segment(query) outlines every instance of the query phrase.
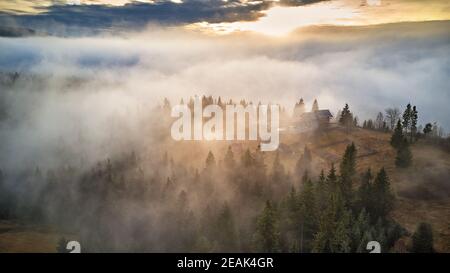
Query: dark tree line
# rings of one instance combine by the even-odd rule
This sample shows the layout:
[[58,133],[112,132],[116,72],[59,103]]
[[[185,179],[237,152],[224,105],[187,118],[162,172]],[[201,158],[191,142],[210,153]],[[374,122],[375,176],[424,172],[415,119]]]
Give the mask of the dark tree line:
[[383,251],[389,251],[397,239],[404,234],[405,230],[389,217],[389,213],[393,208],[395,200],[386,171],[382,167],[373,179],[370,169],[357,180],[356,169],[356,146],[352,144],[347,147],[339,168],[339,173],[333,165],[326,175],[323,171],[317,179],[310,178],[307,173],[303,176],[301,187],[297,189],[293,187],[287,195],[276,207],[273,203],[268,201],[259,217],[264,225],[258,229],[256,238],[270,238],[270,244],[263,240],[260,251],[271,252],[276,251],[289,252],[366,252],[367,241],[378,240],[384,247]]

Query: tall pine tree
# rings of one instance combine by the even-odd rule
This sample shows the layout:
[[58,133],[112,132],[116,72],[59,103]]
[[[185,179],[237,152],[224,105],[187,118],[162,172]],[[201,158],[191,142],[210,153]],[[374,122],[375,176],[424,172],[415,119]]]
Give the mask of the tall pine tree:
[[412,237],[412,247],[411,251],[415,253],[432,253],[434,252],[433,241],[433,235],[431,225],[427,223],[421,222],[414,233]]
[[364,210],[369,213],[372,212],[373,208],[373,187],[372,182],[373,176],[371,172],[371,171],[370,167],[362,176],[361,181],[360,188],[359,186],[357,197],[357,207],[359,211]]
[[303,186],[300,192],[299,198],[301,218],[302,220],[300,224],[299,231],[299,248],[300,252],[309,252],[311,249],[311,243],[313,239],[314,232],[317,228],[317,224],[316,222],[317,218],[316,211],[316,203],[314,191],[314,187],[312,181],[307,177],[304,178]]
[[353,115],[350,111],[349,109],[349,105],[346,103],[341,113],[341,115],[339,119],[339,123],[346,128],[348,134],[349,129],[353,126]]
[[401,144],[397,150],[397,154],[395,162],[396,166],[402,168],[406,168],[410,166],[412,162],[412,155],[411,150],[410,150],[408,141],[405,139],[403,139],[403,143]]
[[417,134],[417,130],[418,116],[418,112],[416,106],[413,106],[411,113],[411,130],[410,134],[411,138],[411,142],[413,142],[414,141]]
[[404,140],[403,129],[403,128],[401,123],[399,119],[395,128],[390,142],[391,146],[397,149],[401,146]]
[[218,241],[221,252],[234,252],[238,251],[238,247],[239,243],[238,241],[238,237],[233,217],[229,206],[225,203],[218,217],[217,222],[217,232],[216,237]]
[[273,204],[269,201],[266,201],[265,207],[261,215],[258,217],[255,238],[255,243],[259,251],[267,253],[272,253],[280,251],[280,243],[279,239],[280,235],[278,223],[278,218],[277,211]]
[[373,219],[379,219],[377,218],[385,219],[390,212],[393,208],[394,204],[394,196],[392,192],[389,179],[387,174],[384,168],[381,168],[377,175],[373,184],[373,197],[375,202],[372,215]]
[[411,122],[412,112],[411,105],[409,102],[403,114],[403,121],[402,125],[404,130],[405,130],[405,134],[409,134],[408,133],[410,130],[411,126]]
[[345,151],[344,155],[340,164],[340,189],[342,193],[346,205],[350,205],[352,198],[353,193],[352,192],[352,183],[353,177],[356,171],[356,148],[354,143],[352,141],[352,144],[348,145]]

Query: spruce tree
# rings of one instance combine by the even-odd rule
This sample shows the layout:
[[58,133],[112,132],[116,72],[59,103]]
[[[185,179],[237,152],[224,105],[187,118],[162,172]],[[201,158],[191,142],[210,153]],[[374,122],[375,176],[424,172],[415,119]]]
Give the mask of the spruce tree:
[[418,112],[416,106],[413,106],[411,113],[411,142],[413,142],[417,133],[417,128],[418,116]]
[[367,129],[373,130],[374,129],[373,120],[371,119],[369,119],[367,123]]
[[347,131],[353,126],[353,114],[350,112],[348,104],[346,103],[341,113],[341,115],[339,119],[339,122],[341,125],[346,127]]
[[307,148],[309,147],[305,146],[303,155],[297,160],[296,167],[296,175],[298,176],[302,176],[306,170],[307,172],[311,171],[312,158],[311,151]]
[[241,162],[244,167],[247,168],[254,166],[255,162],[255,161],[251,154],[249,149],[247,149],[245,153],[242,155]]
[[358,121],[358,117],[355,116],[353,120],[353,127],[358,127],[359,126]]
[[225,203],[218,217],[217,222],[217,237],[220,247],[220,251],[225,252],[236,252],[238,249],[238,238],[236,229],[233,217],[229,206]]
[[359,210],[365,210],[365,211],[370,213],[372,211],[373,205],[373,189],[372,180],[373,178],[370,167],[362,176],[361,181],[360,188],[359,186],[357,197],[357,206]]
[[316,213],[316,203],[314,191],[314,187],[312,181],[306,176],[303,183],[303,186],[299,194],[300,212],[302,220],[300,228],[298,226],[299,232],[299,250],[302,252],[309,252],[311,248],[311,242],[313,238],[314,231],[316,230],[316,222],[317,218]]
[[312,106],[311,112],[314,112],[319,110],[319,108],[318,104],[317,99],[315,99]]
[[352,144],[348,145],[345,151],[344,155],[340,164],[340,175],[341,173],[340,189],[343,195],[343,197],[347,205],[351,205],[350,204],[352,197],[352,179],[356,171],[356,147],[352,141]]
[[209,152],[206,159],[206,168],[214,167],[216,165],[215,158],[212,152],[210,150]]
[[312,243],[312,251],[322,253],[350,252],[351,248],[351,213],[345,206],[344,201],[340,192],[338,191],[330,193],[330,198],[326,207],[323,211],[320,212],[317,232]]
[[234,155],[230,146],[229,146],[226,155],[225,153],[224,162],[225,166],[228,170],[232,170],[235,166],[235,164]]
[[324,170],[322,169],[319,176],[319,183],[324,183],[326,178],[325,179]]
[[411,127],[411,122],[412,112],[411,105],[409,102],[403,114],[403,121],[402,125],[404,130],[405,130],[405,134],[409,134],[408,133]]
[[287,198],[286,203],[289,212],[290,211],[293,215],[294,213],[296,218],[297,217],[297,213],[299,208],[299,204],[297,196],[297,192],[294,186],[292,186]]
[[396,166],[402,168],[406,168],[410,166],[412,162],[412,154],[409,147],[409,144],[405,138],[403,141],[403,142],[397,150],[397,154],[395,162]]
[[394,196],[391,189],[389,179],[387,174],[384,168],[381,168],[377,175],[373,184],[373,194],[374,206],[372,215],[372,219],[385,219],[386,217],[393,208],[394,202]]
[[432,253],[434,252],[433,241],[433,235],[431,225],[427,223],[421,222],[414,233],[412,237],[412,247],[411,251],[415,253]]
[[336,170],[334,166],[334,164],[332,164],[332,165],[327,176],[326,183],[327,181],[327,186],[328,190],[333,191],[335,191],[337,188],[337,182],[338,178],[336,174]]
[[323,170],[321,170],[321,174],[320,172],[319,178],[315,186],[315,193],[316,207],[317,211],[322,211],[325,206],[326,202],[326,197],[328,193],[328,189],[325,175]]
[[331,252],[336,253],[347,253],[351,252],[351,246],[352,242],[351,233],[351,211],[344,208],[342,213],[337,220],[334,234],[332,242]]
[[390,141],[391,146],[397,149],[401,146],[404,140],[403,129],[403,128],[401,123],[399,119],[398,121]]
[[341,125],[345,125],[351,120],[353,120],[353,118],[349,109],[349,105],[346,103],[341,113],[340,117],[339,122]]
[[255,241],[258,251],[269,253],[280,252],[280,246],[279,237],[280,235],[278,223],[278,217],[276,209],[270,201],[266,201],[265,207],[261,215],[258,217],[255,237]]
[[358,216],[352,225],[352,235],[351,233],[352,244],[351,246],[352,252],[366,252],[366,246],[371,236],[370,231],[370,220],[369,215],[366,211],[365,209],[362,209]]

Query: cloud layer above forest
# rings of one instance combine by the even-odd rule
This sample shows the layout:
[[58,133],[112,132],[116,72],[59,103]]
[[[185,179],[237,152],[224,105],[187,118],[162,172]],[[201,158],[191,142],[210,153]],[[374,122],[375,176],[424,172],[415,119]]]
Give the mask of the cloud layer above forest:
[[[409,102],[418,106],[421,124],[436,121],[450,130],[450,90],[448,78],[450,70],[450,29],[448,21],[355,28],[315,28],[294,33],[288,38],[273,38],[243,34],[215,37],[192,33],[179,29],[156,28],[124,37],[102,36],[83,38],[32,37],[26,38],[0,38],[0,70],[4,72],[19,72],[23,75],[40,75],[16,85],[13,90],[3,92],[0,100],[7,112],[1,124],[2,153],[11,166],[30,157],[30,151],[36,154],[51,147],[61,139],[68,143],[77,143],[81,131],[89,144],[102,143],[108,139],[114,128],[133,128],[141,112],[168,96],[174,102],[198,93],[228,98],[280,103],[290,109],[295,101],[303,96],[309,108],[314,98],[318,99],[321,108],[329,108],[334,113],[347,102],[360,119],[373,118],[377,112],[395,106],[402,108]],[[133,129],[119,131],[133,133]],[[81,84],[70,84],[71,80]],[[86,151],[95,150],[87,146]]]

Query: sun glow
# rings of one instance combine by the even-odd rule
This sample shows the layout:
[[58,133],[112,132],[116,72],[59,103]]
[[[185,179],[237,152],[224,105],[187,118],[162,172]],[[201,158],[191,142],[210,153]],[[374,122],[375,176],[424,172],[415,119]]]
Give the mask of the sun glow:
[[265,16],[257,21],[249,22],[218,23],[214,24],[209,24],[205,22],[195,24],[188,26],[191,28],[197,28],[207,32],[208,30],[219,34],[227,34],[232,32],[247,31],[251,31],[273,36],[279,36],[287,34],[297,28],[312,25],[327,25],[331,24],[338,25],[351,25],[355,24],[355,20],[359,18],[358,10],[355,8],[332,2],[317,3],[319,4],[295,7],[274,7],[265,12]]
[[227,34],[235,32],[244,32],[249,31],[272,36],[281,36],[286,35],[298,28],[309,26],[318,25],[355,26],[392,23],[401,22],[414,22],[440,20],[450,20],[450,2],[446,1],[430,1],[430,4],[425,5],[420,1],[413,1],[363,0],[337,0],[335,1],[328,1],[295,7],[289,7],[275,6],[269,10],[263,11],[264,16],[255,21],[246,21],[227,23],[212,23],[202,22],[188,25],[187,28],[212,34]]

